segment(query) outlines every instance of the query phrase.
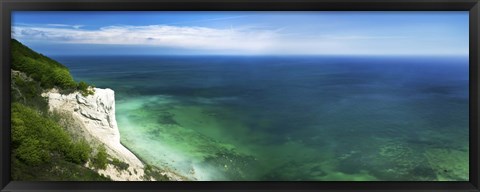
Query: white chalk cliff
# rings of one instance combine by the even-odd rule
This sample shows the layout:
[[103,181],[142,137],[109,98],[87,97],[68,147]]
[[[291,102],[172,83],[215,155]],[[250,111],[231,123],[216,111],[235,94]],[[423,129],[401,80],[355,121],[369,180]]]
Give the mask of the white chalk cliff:
[[[49,107],[51,111],[63,112],[72,115],[72,120],[79,126],[84,137],[99,144],[103,144],[107,150],[107,153],[111,156],[129,164],[128,170],[117,170],[114,166],[109,164],[105,170],[97,170],[98,173],[108,176],[113,180],[122,181],[137,181],[144,180],[144,164],[129,150],[120,143],[120,135],[115,116],[115,102],[114,91],[110,89],[104,89],[94,88],[94,95],[83,96],[80,92],[76,92],[66,95],[60,94],[57,90],[53,89],[41,95],[48,98]],[[174,180],[181,180],[170,173],[164,173]]]

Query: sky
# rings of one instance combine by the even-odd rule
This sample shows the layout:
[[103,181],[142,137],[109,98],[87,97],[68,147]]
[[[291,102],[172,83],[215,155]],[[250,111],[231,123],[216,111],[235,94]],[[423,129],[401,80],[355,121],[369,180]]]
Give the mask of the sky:
[[218,12],[198,11],[194,12],[172,11],[115,12],[67,11],[17,11],[12,13],[12,37],[27,45],[33,49],[46,55],[457,55],[464,56],[468,55],[469,42],[468,11],[380,12],[344,12],[270,12],[234,11]]

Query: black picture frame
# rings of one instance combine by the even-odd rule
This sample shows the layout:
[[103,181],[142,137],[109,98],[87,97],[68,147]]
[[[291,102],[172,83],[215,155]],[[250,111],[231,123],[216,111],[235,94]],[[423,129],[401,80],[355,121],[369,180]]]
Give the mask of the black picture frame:
[[[0,191],[118,191],[273,191],[277,190],[286,191],[298,191],[302,190],[319,191],[353,191],[357,192],[366,191],[463,191],[468,192],[479,191],[479,157],[480,153],[479,142],[479,106],[480,56],[479,44],[480,0],[475,0],[2,0],[0,4],[1,16],[0,88],[2,93],[0,97],[1,144],[0,151]],[[469,11],[469,78],[470,82],[469,119],[470,170],[468,182],[320,182],[200,182],[75,182],[39,182],[11,181],[10,176],[10,52],[11,26],[11,12],[17,10],[47,10],[80,11],[84,10],[107,11],[130,11],[137,10],[148,11],[157,10],[212,11],[216,10],[235,11],[366,11]]]

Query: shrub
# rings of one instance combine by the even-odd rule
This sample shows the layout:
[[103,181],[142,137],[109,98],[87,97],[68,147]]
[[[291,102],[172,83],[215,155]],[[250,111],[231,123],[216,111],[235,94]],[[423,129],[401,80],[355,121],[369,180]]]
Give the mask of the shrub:
[[90,156],[90,154],[92,150],[88,143],[84,140],[79,141],[81,142],[73,143],[71,145],[71,150],[68,150],[67,154],[66,155],[66,159],[71,162],[79,164],[83,164],[87,162]]
[[105,146],[101,145],[97,150],[97,153],[92,160],[92,166],[97,169],[106,169],[108,161],[108,154],[107,154]]
[[113,158],[113,161],[112,159],[111,164],[115,166],[117,170],[127,170],[129,168],[129,164],[121,161],[118,159],[117,158]]
[[44,162],[49,160],[48,152],[40,147],[41,145],[39,140],[33,138],[30,138],[23,140],[21,144],[15,149],[14,153],[17,158],[27,164],[32,165],[38,165]]
[[11,90],[12,102],[18,102],[28,106],[32,107],[41,111],[46,112],[48,108],[48,104],[47,99],[41,96],[42,90],[39,83],[35,82],[21,74],[17,73],[12,73]]
[[82,91],[86,91],[88,89],[89,85],[83,81],[82,81],[80,82],[79,82],[78,86],[78,90]]
[[89,86],[88,84],[83,81],[82,81],[78,84],[77,88],[83,96],[93,95],[94,93],[94,92],[93,88],[90,88],[94,86]]
[[51,77],[46,77],[49,78],[53,78],[54,85],[64,89],[75,89],[77,85],[76,84],[69,72],[68,69],[62,68],[57,68],[52,70],[53,73]]

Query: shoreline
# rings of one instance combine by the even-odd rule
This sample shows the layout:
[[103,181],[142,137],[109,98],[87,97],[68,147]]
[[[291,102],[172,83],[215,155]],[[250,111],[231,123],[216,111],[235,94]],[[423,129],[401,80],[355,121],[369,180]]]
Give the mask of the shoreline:
[[48,98],[48,106],[50,111],[56,111],[68,114],[72,118],[68,119],[77,127],[81,127],[81,130],[76,130],[81,137],[85,138],[89,138],[89,142],[92,142],[91,147],[95,148],[99,145],[104,145],[111,160],[115,158],[129,165],[127,169],[120,170],[112,164],[108,164],[106,169],[96,170],[90,167],[88,163],[85,166],[96,171],[100,174],[109,176],[112,180],[119,181],[140,181],[151,180],[151,177],[147,175],[145,169],[147,165],[156,169],[150,170],[165,176],[170,180],[181,181],[187,178],[171,171],[147,164],[145,160],[141,160],[139,156],[121,142],[121,136],[117,125],[115,113],[115,101],[114,90],[107,88],[103,89],[99,88],[94,88],[94,95],[84,96],[77,91],[66,95],[62,94],[56,89],[52,89],[45,92],[41,96]]
[[162,171],[168,176],[176,178],[177,180],[174,181],[189,181],[186,177],[179,174],[175,172],[171,171],[166,171],[165,169],[153,164],[147,163],[147,161],[145,160],[133,150],[126,145],[120,141],[120,144],[123,146],[139,159],[143,164],[144,166],[148,166],[153,167],[158,170]]

